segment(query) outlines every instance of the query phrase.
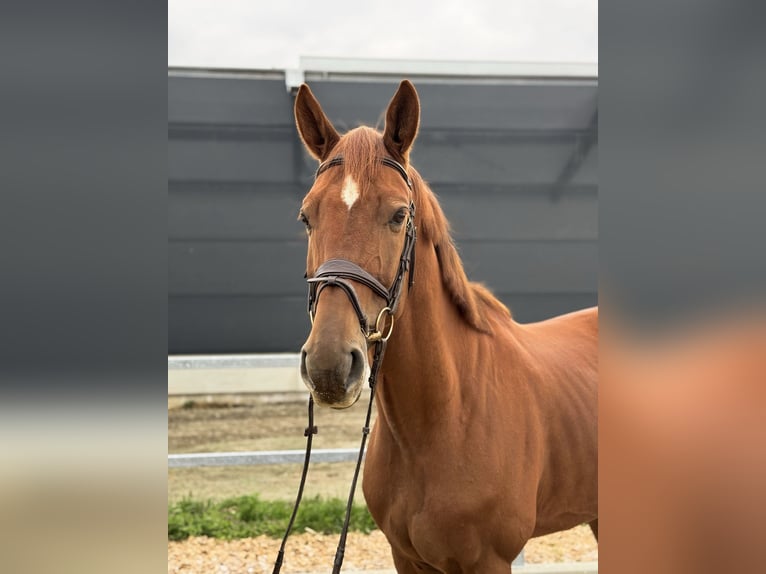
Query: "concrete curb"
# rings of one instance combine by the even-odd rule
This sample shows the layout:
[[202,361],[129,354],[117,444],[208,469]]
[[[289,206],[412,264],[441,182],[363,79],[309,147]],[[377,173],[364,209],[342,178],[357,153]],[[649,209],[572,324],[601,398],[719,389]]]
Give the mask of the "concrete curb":
[[296,353],[277,354],[196,355],[178,355],[168,356],[168,395],[195,395],[218,394],[306,392],[306,388],[301,379],[299,371],[300,355]]

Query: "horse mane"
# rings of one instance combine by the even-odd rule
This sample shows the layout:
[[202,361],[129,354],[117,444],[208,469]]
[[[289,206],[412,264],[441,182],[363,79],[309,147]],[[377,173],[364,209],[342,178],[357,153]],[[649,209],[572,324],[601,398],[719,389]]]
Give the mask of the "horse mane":
[[463,265],[451,235],[449,224],[434,194],[416,170],[410,167],[409,172],[412,180],[417,203],[416,208],[420,215],[418,225],[419,236],[424,238],[433,245],[439,264],[443,284],[460,313],[470,326],[481,332],[488,333],[492,332],[488,318],[488,312],[493,312],[511,318],[510,310],[501,302],[482,284],[470,281],[466,276]]
[[[494,312],[510,318],[510,311],[482,284],[469,281],[465,273],[462,262],[452,239],[448,222],[434,194],[418,172],[410,166],[408,170],[412,180],[418,218],[418,235],[433,245],[439,264],[443,284],[460,313],[469,325],[480,332],[491,333],[488,311]],[[360,126],[344,134],[329,156],[343,156],[344,175],[349,175],[356,181],[362,194],[376,178],[381,165],[379,158],[390,155],[385,148],[380,132],[367,126]]]

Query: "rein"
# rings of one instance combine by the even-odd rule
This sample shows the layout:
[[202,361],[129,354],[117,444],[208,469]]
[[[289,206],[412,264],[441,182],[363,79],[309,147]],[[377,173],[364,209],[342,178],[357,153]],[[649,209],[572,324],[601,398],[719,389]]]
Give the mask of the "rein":
[[[370,396],[364,425],[362,429],[362,438],[348,498],[343,525],[331,574],[339,574],[343,561],[352,505],[370,426],[371,414],[378,374],[389,338],[393,330],[395,313],[398,307],[405,274],[409,273],[408,288],[414,284],[416,228],[414,223],[415,207],[412,198],[412,182],[405,168],[393,159],[383,157],[378,160],[383,164],[397,171],[404,179],[410,192],[409,214],[405,234],[405,240],[399,262],[396,276],[390,288],[386,289],[379,280],[354,263],[343,259],[330,259],[320,266],[313,277],[306,279],[309,285],[308,302],[308,312],[313,326],[317,303],[322,292],[328,286],[341,288],[346,294],[353,307],[368,345],[374,345],[373,361],[368,382],[370,389]],[[310,394],[308,406],[308,425],[304,433],[307,438],[304,462],[296,501],[274,565],[273,574],[279,574],[283,562],[285,546],[293,525],[302,497],[308,470],[313,435],[319,431],[313,423],[313,398]],[[349,280],[362,284],[371,290],[386,303],[379,313],[372,327],[362,308],[353,285]],[[335,157],[320,164],[315,175],[315,179],[328,168],[344,164],[343,157]]]

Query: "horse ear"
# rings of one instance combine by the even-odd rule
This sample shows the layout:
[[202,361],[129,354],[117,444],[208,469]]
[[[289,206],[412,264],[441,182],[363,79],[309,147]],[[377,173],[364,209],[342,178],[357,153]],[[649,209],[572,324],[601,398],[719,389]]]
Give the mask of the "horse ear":
[[415,88],[409,80],[403,80],[400,84],[387,109],[384,136],[384,144],[387,150],[398,160],[407,163],[409,151],[416,137],[419,125],[420,111],[419,99]]
[[340,136],[324,113],[319,103],[307,85],[301,84],[295,102],[294,111],[297,129],[304,144],[311,155],[320,161],[324,161],[341,138]]

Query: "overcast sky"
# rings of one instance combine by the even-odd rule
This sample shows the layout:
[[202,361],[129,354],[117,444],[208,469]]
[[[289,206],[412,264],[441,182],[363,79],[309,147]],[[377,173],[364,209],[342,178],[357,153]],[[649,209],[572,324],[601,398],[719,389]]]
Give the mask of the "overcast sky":
[[598,62],[598,0],[444,0],[438,1],[394,0],[370,2],[343,0],[324,1],[294,0],[168,0],[168,64],[174,66],[232,67],[264,69],[297,68],[299,56],[538,62]]

